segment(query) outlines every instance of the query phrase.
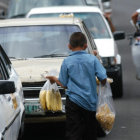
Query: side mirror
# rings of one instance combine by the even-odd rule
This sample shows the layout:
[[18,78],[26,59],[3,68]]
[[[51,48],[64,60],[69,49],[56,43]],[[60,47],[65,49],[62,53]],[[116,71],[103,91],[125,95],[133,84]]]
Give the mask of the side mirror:
[[1,80],[0,83],[0,95],[14,93],[16,91],[14,81],[5,81]]
[[118,40],[125,39],[125,32],[123,31],[115,31],[113,34],[115,40]]

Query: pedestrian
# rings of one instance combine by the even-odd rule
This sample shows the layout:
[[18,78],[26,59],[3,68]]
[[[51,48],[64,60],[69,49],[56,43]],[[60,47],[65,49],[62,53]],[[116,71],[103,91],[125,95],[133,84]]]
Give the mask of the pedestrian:
[[112,32],[116,32],[114,31],[116,30],[114,25],[113,24],[110,16],[106,13],[104,15],[109,24],[110,28]]
[[95,115],[96,113],[97,101],[96,80],[96,75],[103,85],[104,84],[106,83],[106,77],[107,79],[106,71],[98,59],[93,55],[86,52],[87,45],[87,41],[85,35],[80,32],[76,32],[72,34],[70,38],[68,47],[72,51],[68,57],[64,59],[63,63],[62,64],[59,76],[59,78],[57,78],[53,76],[47,76],[46,78],[50,79],[51,83],[55,82],[62,87],[67,89],[66,92],[66,140],[96,140],[97,138],[97,123]]
[[[136,32],[140,32],[139,29],[140,31],[140,8],[138,9],[132,14],[131,18],[136,29]],[[140,33],[139,34],[140,36]]]

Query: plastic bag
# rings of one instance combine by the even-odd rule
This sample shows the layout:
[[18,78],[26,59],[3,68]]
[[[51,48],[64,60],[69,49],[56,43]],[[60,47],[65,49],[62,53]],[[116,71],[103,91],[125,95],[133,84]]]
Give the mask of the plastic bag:
[[[96,77],[97,90],[97,94],[99,94],[99,85],[101,84],[98,78]],[[113,83],[113,79],[108,77],[107,80],[107,81],[109,84]]]
[[112,131],[110,130],[112,130],[115,119],[116,114],[113,102],[112,93],[110,86],[111,85],[107,82],[105,86],[102,86],[100,83],[99,87],[99,91],[98,100],[97,107],[96,118],[107,135],[108,134]]
[[47,111],[54,111],[54,112],[58,111],[62,111],[62,104],[61,95],[58,88],[56,83],[53,84],[52,85],[48,79],[42,88],[40,92],[39,99],[40,97],[40,103],[42,108]]

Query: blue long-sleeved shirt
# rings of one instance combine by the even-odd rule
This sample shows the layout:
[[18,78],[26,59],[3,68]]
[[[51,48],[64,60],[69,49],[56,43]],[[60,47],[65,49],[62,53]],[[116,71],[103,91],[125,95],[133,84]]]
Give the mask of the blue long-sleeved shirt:
[[99,80],[103,80],[103,79],[107,78],[106,71],[98,59],[94,55],[90,54],[89,54],[85,51],[81,50],[83,51],[76,51],[72,52],[66,59],[65,58],[62,64],[59,76],[59,80],[63,85],[63,86],[67,87],[67,89],[66,93],[69,97],[69,99],[78,105],[87,110],[94,111],[96,111],[97,100],[96,81],[96,77],[94,76],[97,76]]

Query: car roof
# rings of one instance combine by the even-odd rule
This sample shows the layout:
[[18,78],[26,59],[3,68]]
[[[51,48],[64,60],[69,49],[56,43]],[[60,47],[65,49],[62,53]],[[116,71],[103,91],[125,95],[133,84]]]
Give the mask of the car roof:
[[96,6],[52,6],[48,7],[44,7],[36,8],[31,9],[27,15],[27,18],[29,14],[39,14],[43,13],[41,14],[46,13],[59,13],[66,12],[64,13],[68,12],[66,13],[75,12],[91,12],[102,13],[100,9]]
[[55,25],[64,24],[75,25],[73,24],[77,25],[81,24],[82,21],[78,18],[73,17],[67,18],[69,17],[52,17],[50,18],[38,18],[40,19],[36,18],[20,18],[10,19],[0,20],[0,27],[4,27],[15,26],[22,26],[37,25]]

